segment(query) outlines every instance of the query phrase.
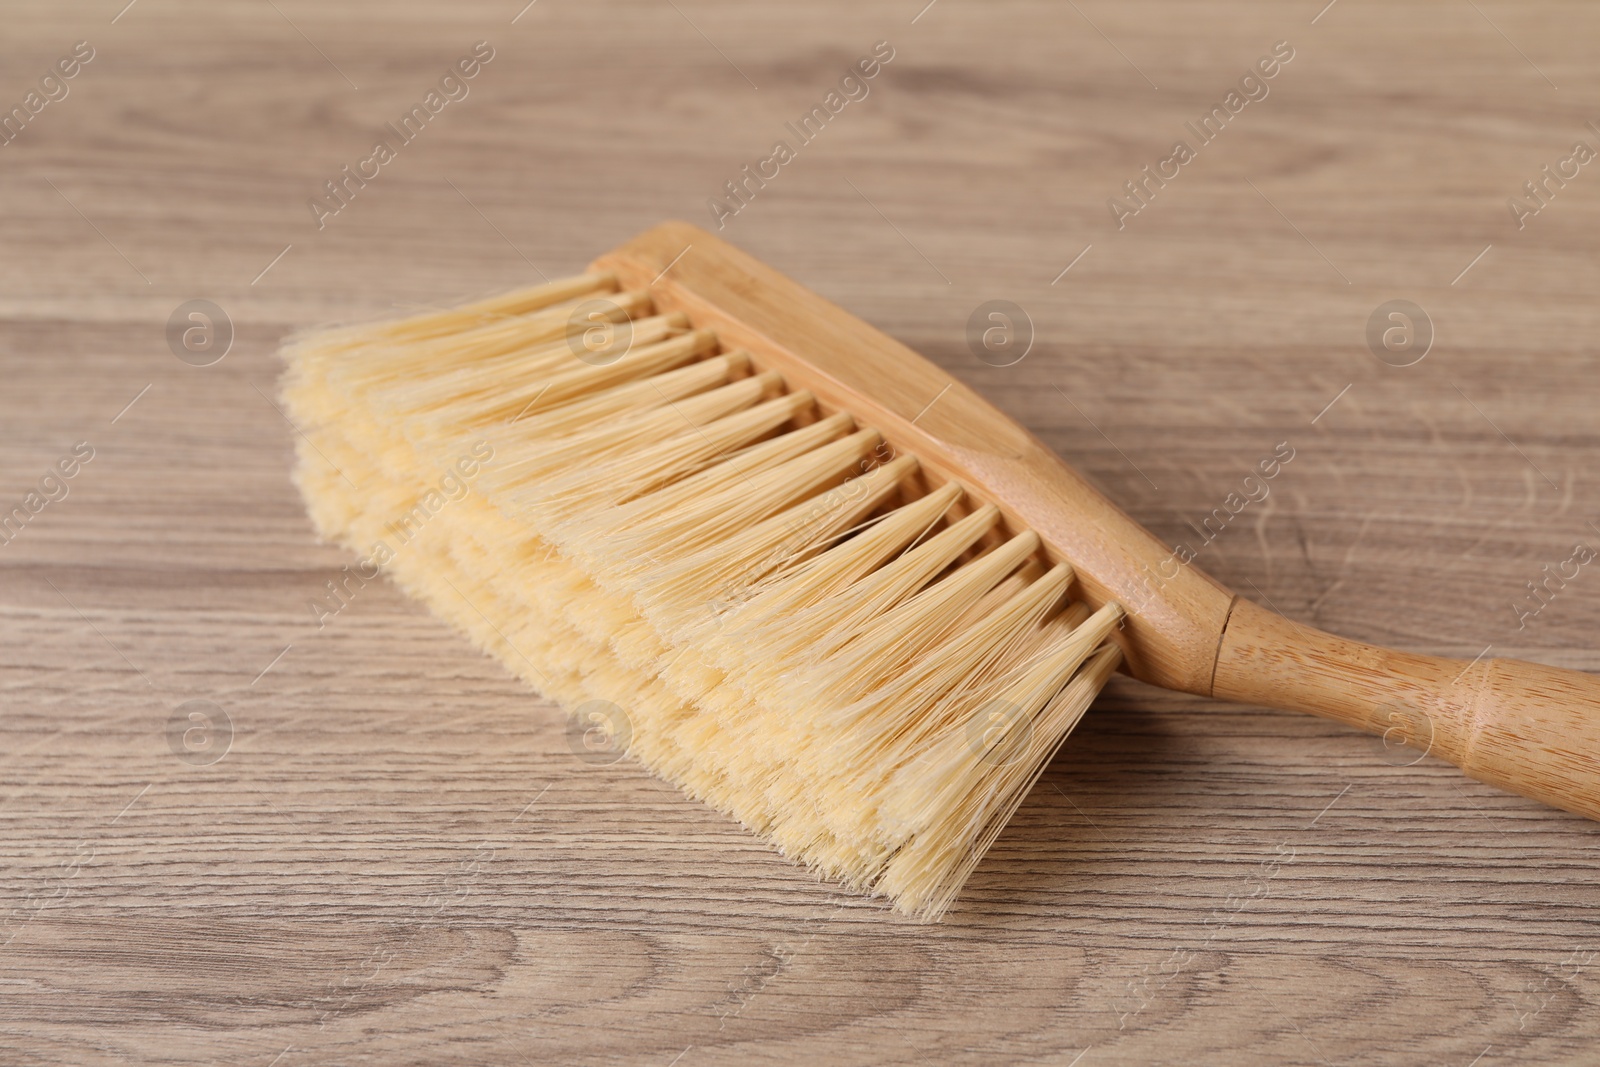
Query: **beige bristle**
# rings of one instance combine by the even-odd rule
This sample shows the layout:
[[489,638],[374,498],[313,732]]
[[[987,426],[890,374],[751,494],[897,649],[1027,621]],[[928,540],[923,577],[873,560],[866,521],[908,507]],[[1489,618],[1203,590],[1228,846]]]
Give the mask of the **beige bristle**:
[[[903,767],[911,762],[926,763],[928,746],[941,737],[948,739],[982,710],[999,704],[1020,710],[1013,724],[1030,721],[1037,710],[1026,702],[1033,698],[1035,688],[1045,691],[1038,704],[1057,691],[1094,649],[1103,643],[1122,617],[1121,608],[1112,602],[1075,627],[1047,627],[1020,658],[1007,655],[1006,637],[985,651],[970,641],[951,659],[963,659],[969,684],[958,683],[924,714],[887,733],[885,759],[874,768]],[[916,793],[909,790],[891,793],[882,810],[884,828],[902,832],[915,827]],[[1012,614],[1037,618],[1040,607],[1048,607],[1035,598],[1019,596]],[[930,776],[923,784],[932,790],[936,776]],[[1061,675],[1053,682],[1054,674],[1038,674],[1047,668]],[[1060,593],[1045,588],[1044,595],[1054,597]],[[940,669],[948,678],[949,668],[942,664]]]
[[811,491],[820,489],[857,464],[878,442],[876,431],[861,431],[831,442],[845,417],[837,416],[780,436],[665,488],[608,509],[583,522],[568,523],[558,529],[557,541],[565,548],[598,565],[597,577],[607,586],[625,582],[668,559],[685,556],[745,524],[762,519]]
[[894,554],[926,535],[961,495],[959,487],[949,484],[893,511],[856,536],[814,558],[783,569],[752,584],[743,601],[732,606],[719,616],[717,631],[703,636],[702,647],[708,659],[716,660],[720,656],[734,656],[749,643],[752,632],[768,626],[781,626],[793,613],[809,608],[841,593],[889,561]]
[[[930,796],[929,782],[946,782],[944,807],[929,806],[922,814],[923,830],[893,857],[876,887],[915,913],[935,920],[943,915],[974,868],[1020,804],[1050,759],[1121,661],[1120,649],[1111,643],[1100,648],[1038,714],[1025,719],[1019,714],[1016,721],[1029,724],[1016,748],[1003,759],[985,764],[964,741],[947,743],[943,765],[907,767],[903,782],[911,794]],[[1049,688],[1043,683],[1028,689],[1030,703]],[[1048,681],[1055,677],[1045,666],[1040,671]],[[948,783],[964,775],[965,779],[952,787]]]
[[[808,795],[823,814],[825,824],[844,840],[872,840],[868,831],[876,817],[876,805],[848,803],[852,797],[871,798],[877,793],[873,784],[899,764],[892,756],[908,747],[915,752],[927,730],[937,725],[950,701],[945,698],[967,678],[1002,656],[1012,636],[1032,625],[1060,601],[1071,571],[1060,565],[1038,581],[1015,594],[1000,609],[944,640],[925,638],[920,655],[893,672],[881,671],[865,675],[854,691],[858,698],[836,697],[829,701],[829,709],[810,721],[780,716],[771,728],[789,735],[780,743],[790,747],[801,745],[813,734],[829,738],[831,744],[817,747]],[[948,609],[956,600],[948,598],[933,602]]]
[[581,298],[589,298],[618,289],[614,275],[598,273],[553,282],[460,307],[390,321],[337,327],[290,338],[282,352],[289,369],[284,382],[284,398],[304,417],[309,417],[325,401],[338,401],[341,395],[325,390],[326,374],[346,355],[372,352],[376,346],[403,346],[457,335],[493,321],[526,316],[555,305],[574,305]]
[[[659,415],[677,434],[654,443],[635,441],[620,450],[612,440],[576,472],[539,481],[511,499],[515,507],[542,511],[549,521],[559,522],[601,507],[622,505],[703,469],[726,455],[768,435],[814,404],[811,395],[803,392],[783,396],[713,420],[697,421],[683,412],[694,404],[691,400]],[[762,381],[752,378],[750,393],[759,394]],[[526,472],[518,472],[523,482],[533,481]],[[739,390],[744,383],[736,383],[727,390]]]
[[[994,526],[999,516],[998,508],[985,505],[837,594],[788,618],[777,617],[748,629],[739,662],[745,664],[774,663],[787,674],[804,664],[824,661],[865,627],[937,576]],[[784,688],[784,681],[775,670],[771,678],[754,671],[752,681],[758,696],[769,688]]]
[[[538,396],[551,376],[573,368],[574,347],[569,337],[414,379],[392,383],[373,391],[369,401],[376,410],[385,410],[397,417],[421,417],[446,432],[450,426],[492,420],[500,409],[517,403],[518,395],[511,387],[520,385],[523,397]],[[589,354],[592,359],[611,363],[633,350],[649,347],[685,334],[688,320],[679,313],[641,320],[628,338],[617,337]]]
[[567,353],[557,352],[549,365],[536,368],[533,379],[496,393],[489,403],[473,412],[470,421],[504,421],[550,409],[597,391],[663,371],[709,353],[715,345],[715,336],[708,331],[691,331],[676,337],[628,350],[613,361],[599,364],[586,364]]
[[[839,657],[824,668],[830,675],[845,674],[853,670],[899,673],[898,668],[911,659],[920,658],[920,652],[943,635],[957,619],[1040,547],[1037,535],[1028,530],[983,555],[888,612],[862,633],[848,638]],[[842,692],[862,691],[863,686],[849,684],[843,678],[829,677],[828,685],[842,688]]]
[[[580,334],[585,324],[574,320],[574,315],[588,298],[577,298],[522,315],[488,321],[458,333],[436,336],[421,340],[377,340],[369,353],[352,353],[366,358],[344,358],[336,368],[350,383],[369,383],[370,387],[408,383],[414,375],[432,376],[451,372],[480,361],[491,360]],[[644,292],[610,294],[602,299],[606,306],[601,316],[606,322],[619,322],[628,317],[644,315],[650,307],[650,297]]]
[[[654,626],[634,625],[612,639],[621,657],[636,664],[654,657],[662,677],[679,696],[697,703],[726,725],[745,699],[726,685],[727,650],[746,648],[745,632],[752,616],[769,618],[815,602],[845,588],[922,532],[953,502],[959,490],[948,487],[850,531],[840,544],[825,548],[854,517],[873,509],[916,468],[912,457],[900,457],[858,481],[826,493],[762,524],[730,543],[726,552],[721,545],[653,576],[634,594],[648,613],[652,601],[662,604],[651,620],[671,634],[679,648],[668,648]],[[702,603],[707,588],[716,592]]]
[[854,421],[849,416],[841,413],[825,418],[737,452],[720,462],[674,484],[598,516],[588,529],[574,525],[573,536],[580,539],[588,533],[603,533],[606,527],[632,523],[655,511],[670,509],[700,501],[735,484],[748,484],[750,478],[795,459],[848,432]]
[[710,358],[673,371],[620,385],[540,414],[520,413],[506,424],[508,431],[515,431],[517,441],[530,444],[541,439],[551,439],[607,426],[607,421],[621,415],[636,415],[730,383],[748,368],[748,356],[742,353],[731,353]]
[[[396,342],[380,339],[368,348],[348,348],[321,359],[301,354],[306,378],[320,379],[320,388],[309,390],[313,401],[304,415],[318,422],[375,416],[391,408],[384,397],[393,391],[402,405],[407,396],[426,391],[430,382],[447,379],[478,364],[514,365],[521,354],[555,343],[564,349],[575,327],[570,318],[584,299],[567,304],[559,304],[524,316],[492,322],[458,334],[414,342]],[[648,297],[643,294],[617,294],[618,304],[628,313],[648,309]],[[446,403],[456,398],[453,392],[446,391],[437,398]],[[301,389],[299,395],[302,400],[308,390]]]
[[[539,510],[542,504],[561,495],[558,484],[580,483],[612,459],[625,466],[636,453],[677,441],[702,440],[701,428],[726,420],[758,403],[776,381],[776,375],[760,375],[740,380],[661,407],[641,405],[637,415],[618,426],[608,421],[590,422],[573,432],[552,436],[544,425],[525,430],[516,427],[492,436],[498,445],[521,457],[504,463],[486,479],[485,491],[498,501],[503,495],[509,508]],[[794,412],[790,409],[774,426],[786,421]]]
[[[630,587],[643,613],[662,634],[681,643],[690,636],[684,631],[698,622],[716,623],[700,605],[717,606],[742,597],[745,587],[791,560],[806,558],[854,525],[916,470],[916,460],[903,456],[829,491],[806,500],[717,542],[680,561],[662,564]],[[705,600],[706,591],[713,593],[710,602]]]
[[[299,429],[296,478],[319,532],[383,563],[391,577],[534,687],[587,716],[646,766],[750,827],[817,873],[890,898],[898,909],[928,919],[939,917],[1120,659],[1108,636],[1121,617],[1115,604],[1094,613],[1069,598],[1072,568],[1043,560],[1037,535],[1003,528],[999,511],[950,482],[927,490],[916,457],[891,453],[877,433],[785,386],[744,352],[721,352],[714,334],[595,273],[453,309],[295,338],[285,348],[284,403]],[[993,736],[971,725],[994,706],[1009,709]]]
[[474,327],[513,317],[524,316],[556,304],[563,304],[596,292],[614,292],[619,288],[615,276],[608,273],[593,273],[554,281],[449,309],[443,309],[402,319],[326,331],[321,335],[333,341],[346,341],[351,348],[365,347],[375,342],[411,343],[457,335]]

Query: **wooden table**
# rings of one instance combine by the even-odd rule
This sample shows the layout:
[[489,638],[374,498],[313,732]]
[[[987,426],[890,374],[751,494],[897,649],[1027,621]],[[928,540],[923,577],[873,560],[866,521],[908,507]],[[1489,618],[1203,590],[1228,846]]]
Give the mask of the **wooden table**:
[[[1482,651],[1599,670],[1600,572],[1587,566],[1533,618],[1516,610],[1544,567],[1600,542],[1594,299],[1600,166],[1549,182],[1578,140],[1600,148],[1599,12],[1588,4],[1168,3],[573,3],[366,3],[29,0],[6,6],[0,105],[11,108],[81,40],[95,52],[0,152],[0,511],[42,502],[0,553],[0,1060],[7,1064],[870,1063],[1549,1063],[1592,1055],[1600,1030],[1595,825],[1486,788],[1321,720],[1176,696],[1119,678],[1051,767],[943,925],[923,928],[810,879],[726,821],[634,768],[576,759],[562,717],[389,586],[375,583],[319,630],[310,603],[348,557],[315,541],[288,477],[294,431],[273,404],[278,340],[291,329],[493,291],[567,273],[664,216],[711,223],[708,202],[883,40],[894,58],[721,233],[915,347],[994,398],[1164,539],[1180,539],[1284,441],[1296,458],[1197,561],[1227,584],[1296,618],[1365,640],[1470,658]],[[308,204],[483,39],[494,59],[321,228]],[[1294,54],[1249,102],[1119,229],[1107,201],[1160,160],[1280,40]],[[982,364],[965,341],[969,315],[991,298],[1025,308],[1035,340],[1014,367]],[[220,306],[234,334],[221,362],[174,357],[168,316],[197,298]],[[1423,308],[1434,339],[1421,347],[1368,350],[1368,319],[1392,299]],[[1549,202],[1519,225],[1506,201],[1538,178]],[[173,742],[209,713],[214,763]],[[68,479],[39,483],[83,441],[94,455]]]

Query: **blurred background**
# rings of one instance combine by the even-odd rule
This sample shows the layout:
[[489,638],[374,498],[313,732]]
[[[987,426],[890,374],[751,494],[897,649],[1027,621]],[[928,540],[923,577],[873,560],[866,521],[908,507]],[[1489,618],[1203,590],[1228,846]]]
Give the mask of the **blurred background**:
[[[1051,767],[942,927],[918,928],[793,869],[739,829],[636,769],[575,753],[561,718],[388,585],[374,584],[324,626],[309,605],[349,558],[314,539],[288,475],[296,431],[276,405],[277,345],[292,330],[442,304],[559,277],[666,217],[707,227],[935,360],[1037,433],[1117,503],[1228,586],[1296,619],[1364,640],[1470,659],[1483,653],[1599,670],[1600,574],[1586,564],[1551,597],[1528,588],[1600,542],[1594,423],[1600,91],[1592,59],[1600,13],[1582,2],[888,2],[747,4],[699,0],[313,4],[299,0],[13,0],[0,21],[0,599],[0,1029],[12,1063],[862,1062],[1553,1063],[1593,1047],[1596,1015],[1594,827],[1318,720],[1164,693],[1118,678]],[[1264,458],[1294,457],[1210,544],[1197,528]],[[982,339],[995,300],[1006,302],[1002,347]]]

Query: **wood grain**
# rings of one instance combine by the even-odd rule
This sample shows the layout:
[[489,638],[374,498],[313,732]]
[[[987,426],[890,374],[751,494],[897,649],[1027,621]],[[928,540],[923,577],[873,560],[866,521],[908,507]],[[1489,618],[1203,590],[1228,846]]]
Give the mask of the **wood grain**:
[[[9,511],[80,440],[96,455],[0,554],[0,1059],[8,1063],[1073,1063],[1581,1063],[1600,1036],[1595,824],[1476,784],[1432,758],[1404,767],[1376,739],[1306,716],[1203,701],[1115,679],[939,928],[916,927],[813,882],[721,819],[633,769],[574,757],[561,719],[389,587],[373,584],[319,631],[308,603],[347,559],[313,540],[288,478],[294,431],[271,405],[277,341],[293,328],[494,291],[568,273],[660,219],[695,214],[881,39],[896,58],[721,234],[927,356],[1034,431],[1137,521],[1176,545],[1281,441],[1296,458],[1195,560],[1219,580],[1297,620],[1364,641],[1469,660],[1483,652],[1596,672],[1600,578],[1586,568],[1520,630],[1516,606],[1543,569],[1597,539],[1594,331],[1596,175],[1587,167],[1518,230],[1505,201],[1594,132],[1596,11],[1582,3],[1374,4],[963,4],[534,3],[275,5],[24,1],[5,9],[5,107],[83,39],[97,55],[0,155],[0,506]],[[1119,232],[1105,205],[1279,39],[1297,52],[1257,100]],[[497,57],[321,231],[305,204],[480,39]],[[1387,366],[1365,346],[1368,316],[1394,298],[1425,307],[1437,337],[1419,364]],[[213,299],[236,327],[232,351],[208,368],[179,362],[164,337],[174,307]],[[964,339],[970,313],[991,298],[1022,305],[1036,338],[1014,367],[984,365]],[[186,763],[168,745],[168,720],[194,698],[223,708],[234,735],[217,763]]]

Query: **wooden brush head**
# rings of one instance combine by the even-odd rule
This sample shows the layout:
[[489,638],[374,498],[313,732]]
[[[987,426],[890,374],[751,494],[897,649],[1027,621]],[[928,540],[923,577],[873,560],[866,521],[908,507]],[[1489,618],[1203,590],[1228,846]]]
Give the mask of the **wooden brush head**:
[[974,496],[999,507],[1011,533],[1031,530],[1039,535],[1047,559],[1072,565],[1082,599],[1096,608],[1114,598],[1128,613],[1118,639],[1131,675],[1166,688],[1210,696],[1221,640],[1235,596],[1192,565],[1177,565],[1169,548],[1098,492],[1033,435],[948,373],[897,341],[726,242],[689,223],[667,221],[594,261],[590,269],[614,273],[625,290],[648,289],[659,312],[681,311],[694,326],[713,329],[726,348],[747,348],[758,369],[778,372],[792,389],[809,389],[825,409],[844,410],[879,433],[898,452],[916,456],[931,484],[955,478]]

